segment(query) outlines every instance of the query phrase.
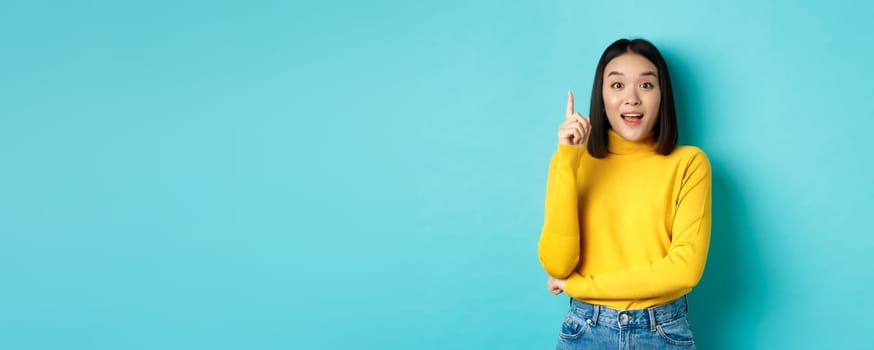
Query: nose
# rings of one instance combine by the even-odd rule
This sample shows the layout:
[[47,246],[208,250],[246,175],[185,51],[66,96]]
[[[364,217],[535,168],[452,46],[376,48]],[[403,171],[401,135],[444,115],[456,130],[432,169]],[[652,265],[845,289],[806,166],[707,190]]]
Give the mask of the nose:
[[623,102],[627,105],[631,105],[635,106],[641,104],[640,100],[637,95],[636,90],[635,92],[632,88],[631,91],[629,91],[625,97],[625,102]]

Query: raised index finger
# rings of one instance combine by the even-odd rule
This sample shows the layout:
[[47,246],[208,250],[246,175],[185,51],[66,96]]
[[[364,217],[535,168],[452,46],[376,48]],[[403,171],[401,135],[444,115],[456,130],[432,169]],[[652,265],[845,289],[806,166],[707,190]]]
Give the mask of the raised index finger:
[[574,100],[572,92],[569,89],[568,94],[568,98],[566,110],[566,117],[567,119],[571,119],[573,114],[574,114]]

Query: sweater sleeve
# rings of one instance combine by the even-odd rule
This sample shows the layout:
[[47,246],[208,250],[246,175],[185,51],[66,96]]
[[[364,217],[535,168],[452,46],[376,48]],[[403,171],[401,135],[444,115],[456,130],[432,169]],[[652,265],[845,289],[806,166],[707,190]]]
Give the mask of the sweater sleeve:
[[580,237],[578,203],[578,199],[576,183],[576,175],[580,160],[585,151],[585,147],[559,144],[558,148],[551,161],[547,179],[544,223],[538,245],[539,259],[546,272],[553,277],[566,278],[575,270],[580,258]]
[[703,273],[709,247],[711,223],[711,167],[705,153],[698,151],[688,163],[681,186],[672,226],[672,239],[666,256],[661,259],[623,271],[591,275],[582,275],[575,272],[566,281],[565,292],[572,297],[612,300],[643,299],[676,294],[694,287],[699,281]]

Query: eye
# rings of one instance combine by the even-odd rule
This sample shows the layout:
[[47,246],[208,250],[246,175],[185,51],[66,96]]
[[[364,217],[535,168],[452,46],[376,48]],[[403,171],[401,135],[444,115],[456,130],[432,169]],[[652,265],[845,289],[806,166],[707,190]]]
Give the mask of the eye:
[[622,83],[618,82],[615,82],[610,85],[610,86],[615,89],[618,89],[622,88]]
[[646,89],[651,89],[655,86],[653,84],[649,82],[645,82],[640,85],[641,88]]

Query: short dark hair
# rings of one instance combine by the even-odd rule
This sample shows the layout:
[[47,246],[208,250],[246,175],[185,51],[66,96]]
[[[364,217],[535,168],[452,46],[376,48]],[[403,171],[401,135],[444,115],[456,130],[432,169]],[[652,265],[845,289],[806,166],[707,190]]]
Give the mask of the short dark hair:
[[614,58],[626,53],[633,53],[638,54],[646,58],[657,67],[661,97],[659,113],[657,123],[653,129],[653,137],[657,143],[655,151],[660,154],[668,156],[676,147],[678,139],[678,130],[673,93],[667,65],[663,57],[655,46],[650,42],[644,39],[621,39],[612,43],[603,53],[598,63],[591,93],[590,111],[591,133],[587,146],[588,151],[594,158],[605,158],[608,153],[608,131],[610,127],[605,110],[603,98],[603,78],[606,65]]

